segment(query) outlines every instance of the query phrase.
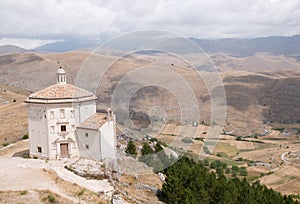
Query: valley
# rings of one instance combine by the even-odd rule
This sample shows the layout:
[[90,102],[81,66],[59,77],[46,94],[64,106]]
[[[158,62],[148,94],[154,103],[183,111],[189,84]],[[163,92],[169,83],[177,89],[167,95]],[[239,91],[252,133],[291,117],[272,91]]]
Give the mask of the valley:
[[[251,182],[258,180],[269,187],[288,195],[292,194],[299,195],[300,167],[294,164],[299,160],[287,163],[282,158],[283,153],[297,152],[300,148],[299,138],[300,134],[300,106],[300,63],[293,58],[282,56],[274,56],[266,54],[259,54],[241,58],[217,54],[211,55],[211,59],[217,68],[223,81],[226,98],[226,106],[227,110],[223,132],[215,136],[216,146],[207,154],[203,154],[203,146],[212,139],[207,137],[208,133],[214,124],[210,121],[211,113],[211,103],[209,94],[204,82],[187,64],[173,57],[160,54],[141,56],[133,54],[119,59],[105,72],[96,88],[96,93],[98,98],[97,109],[102,110],[110,107],[113,93],[119,82],[127,73],[132,72],[145,65],[157,65],[171,67],[185,79],[196,95],[200,112],[199,126],[193,127],[190,120],[185,124],[180,122],[181,110],[176,97],[167,90],[160,87],[143,87],[135,92],[131,97],[129,109],[136,118],[131,118],[134,123],[128,126],[140,135],[146,134],[170,146],[177,145],[176,141],[187,141],[189,147],[185,153],[194,159],[205,158],[211,162],[219,160],[230,166],[246,167],[248,173],[246,177]],[[63,66],[67,73],[69,79],[68,83],[76,83],[77,75],[82,69],[82,65],[89,56],[89,52],[70,52],[66,53],[23,53],[0,56],[0,136],[1,144],[0,155],[10,157],[15,153],[13,149],[16,142],[20,142],[27,133],[27,113],[24,101],[31,92],[39,90],[53,83],[55,78],[55,72],[58,66]],[[150,116],[155,113],[153,106],[158,107],[158,116],[164,116],[164,121],[161,127],[152,132],[153,120]],[[187,139],[179,133],[181,128],[189,130],[194,133]],[[93,63],[100,63],[112,56],[95,56]],[[134,177],[122,177],[124,183],[134,183]],[[46,195],[44,191],[30,192],[33,197]],[[102,66],[96,66],[89,74],[95,75]],[[126,121],[117,121],[120,127],[127,125]],[[137,146],[141,149],[143,142],[141,138],[137,142]],[[127,192],[133,196],[137,191],[132,189]],[[95,82],[87,85],[93,90]],[[161,183],[156,180],[155,185],[160,188]],[[0,194],[0,198],[6,195],[7,192]],[[152,193],[149,197],[155,200]],[[26,145],[20,149],[26,150]],[[143,199],[148,200],[147,194]],[[119,134],[123,133],[119,128]],[[14,194],[21,192],[10,192]]]

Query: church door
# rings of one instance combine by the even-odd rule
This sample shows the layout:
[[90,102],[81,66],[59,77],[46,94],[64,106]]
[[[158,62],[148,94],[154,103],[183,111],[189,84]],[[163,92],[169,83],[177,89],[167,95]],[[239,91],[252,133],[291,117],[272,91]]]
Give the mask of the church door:
[[69,157],[68,144],[69,143],[62,143],[61,145],[60,143],[60,148],[61,158],[68,158]]

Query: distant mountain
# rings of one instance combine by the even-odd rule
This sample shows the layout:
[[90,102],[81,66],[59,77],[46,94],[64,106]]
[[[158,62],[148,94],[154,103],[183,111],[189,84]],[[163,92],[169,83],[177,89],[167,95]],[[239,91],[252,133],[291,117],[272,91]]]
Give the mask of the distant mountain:
[[291,55],[300,54],[300,35],[289,37],[267,37],[248,39],[226,39],[208,40],[193,38],[189,38],[203,48],[206,52],[211,53],[222,53],[234,56],[248,56],[253,55],[257,53],[268,53],[274,55]]
[[28,51],[28,50],[21,48],[17,46],[11,45],[3,45],[5,46],[0,46],[0,55],[3,55],[17,53],[23,53]]
[[[204,51],[210,54],[213,53],[221,53],[233,56],[240,57],[250,56],[259,53],[268,53],[274,55],[295,55],[300,56],[300,35],[289,37],[265,37],[249,39],[219,39],[209,40],[205,39],[189,38],[204,49]],[[65,52],[77,50],[86,50],[91,51],[102,43],[99,40],[86,38],[71,38],[67,37],[65,40],[45,45],[40,47],[34,50],[41,52]],[[161,43],[160,46],[168,50],[176,49],[176,54],[178,51],[178,47],[182,46],[180,52],[185,53],[189,53],[194,52],[193,47],[186,47],[186,39],[178,38],[174,38]],[[116,47],[111,47],[112,50],[127,50],[126,47],[129,46],[137,46],[133,44],[126,45],[126,43],[120,44],[117,43]],[[140,42],[133,41],[139,45]],[[151,42],[152,44],[156,42],[154,38],[154,42]],[[133,42],[129,40],[129,42]]]
[[77,50],[83,50],[81,49],[89,50],[93,50],[93,48],[100,42],[97,40],[86,39],[78,38],[70,38],[60,41],[58,41],[54,43],[44,45],[35,49],[35,51],[40,52],[67,52]]

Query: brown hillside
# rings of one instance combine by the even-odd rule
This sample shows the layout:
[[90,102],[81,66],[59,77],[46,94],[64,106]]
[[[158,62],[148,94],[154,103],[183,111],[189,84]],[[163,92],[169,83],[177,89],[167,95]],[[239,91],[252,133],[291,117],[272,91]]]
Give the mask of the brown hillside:
[[[299,108],[300,84],[300,64],[296,59],[279,56],[273,56],[261,54],[242,58],[237,58],[220,55],[215,55],[211,57],[216,66],[221,72],[226,93],[227,107],[227,115],[226,130],[234,129],[236,134],[249,135],[247,134],[261,133],[265,128],[264,121],[273,121],[278,123],[299,124],[299,120],[300,112]],[[204,83],[198,75],[185,63],[176,57],[159,54],[149,56],[133,55],[117,60],[103,76],[99,83],[91,78],[97,79],[99,70],[103,72],[103,66],[112,56],[95,56],[90,61],[92,69],[82,75],[83,69],[80,69],[85,60],[89,57],[89,53],[81,52],[68,52],[70,53],[48,54],[43,54],[29,53],[6,55],[0,57],[0,83],[33,91],[39,90],[51,84],[55,83],[55,74],[58,67],[57,61],[65,68],[68,75],[68,82],[72,84],[77,77],[78,72],[81,71],[81,76],[86,77],[86,82],[83,88],[91,88],[90,90],[97,88],[98,103],[98,109],[110,107],[111,97],[116,86],[125,75],[145,65],[158,65],[174,69],[192,88],[198,100],[201,114],[201,119],[209,120],[210,112],[210,98]],[[148,114],[153,106],[161,106],[167,114],[169,119],[175,118],[179,118],[180,110],[175,96],[167,90],[162,88],[146,87],[142,87],[131,96],[130,108],[135,111]],[[131,84],[123,84],[130,88]],[[169,73],[164,73],[167,78]]]

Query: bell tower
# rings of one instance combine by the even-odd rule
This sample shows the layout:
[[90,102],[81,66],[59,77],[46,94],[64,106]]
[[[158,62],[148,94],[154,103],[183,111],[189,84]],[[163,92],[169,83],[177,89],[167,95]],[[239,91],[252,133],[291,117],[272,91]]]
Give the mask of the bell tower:
[[61,66],[57,71],[57,83],[60,84],[66,84],[66,74],[64,68],[63,70]]

